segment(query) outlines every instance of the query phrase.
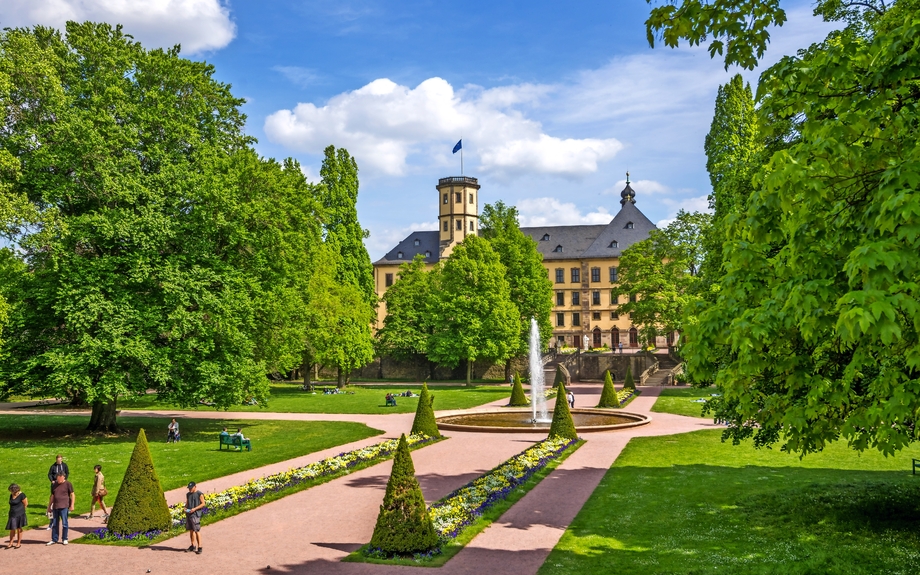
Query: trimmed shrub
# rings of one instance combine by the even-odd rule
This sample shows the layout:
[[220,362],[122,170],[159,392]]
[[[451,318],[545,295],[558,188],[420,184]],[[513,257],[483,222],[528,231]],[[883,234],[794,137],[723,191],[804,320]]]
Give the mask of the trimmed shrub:
[[525,393],[519,376],[515,378],[512,390],[509,406],[528,406],[530,403]]
[[604,383],[601,396],[597,408],[616,408],[620,407],[620,404],[618,396],[614,386],[610,371],[606,369],[605,374]]
[[635,390],[636,388],[632,374],[631,369],[631,365],[627,363],[627,367],[624,382],[624,389],[630,389]]
[[428,392],[427,383],[423,383],[415,416],[410,434],[423,434],[435,438],[441,437],[438,429],[433,411],[433,405],[434,397]]
[[558,437],[566,439],[577,439],[578,437],[568,404],[564,383],[560,383],[553,413],[553,417],[548,437]]
[[554,377],[553,388],[559,388],[560,384],[564,386],[566,381],[565,374],[563,370],[561,365],[557,365],[556,373]]
[[109,530],[122,535],[155,530],[168,530],[171,523],[170,514],[159,479],[154,468],[144,430],[140,429],[136,444],[110,514],[107,524]]
[[371,548],[378,548],[387,554],[403,554],[428,551],[436,547],[439,541],[431,521],[421,489],[415,475],[414,467],[405,436],[402,434],[395,456],[391,473],[370,544]]

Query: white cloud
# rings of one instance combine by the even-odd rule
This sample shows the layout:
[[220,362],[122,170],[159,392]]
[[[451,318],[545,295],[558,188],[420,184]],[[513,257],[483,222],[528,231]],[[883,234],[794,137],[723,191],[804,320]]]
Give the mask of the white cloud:
[[224,47],[236,36],[236,26],[230,18],[230,10],[226,1],[217,0],[4,0],[0,4],[0,21],[4,26],[25,27],[39,24],[62,29],[67,21],[93,21],[124,25],[124,31],[148,47],[169,47],[182,43],[183,53],[197,53]]
[[520,224],[525,227],[588,224],[607,224],[614,218],[605,207],[599,207],[594,211],[583,215],[574,203],[564,203],[555,198],[547,197],[522,199],[516,205],[519,212]]
[[663,197],[662,202],[669,208],[669,214],[667,218],[663,219],[656,223],[657,227],[660,229],[665,227],[674,221],[678,212],[682,210],[689,212],[697,212],[712,213],[709,204],[708,195],[695,197],[687,198],[676,200]]
[[365,242],[367,248],[372,254],[376,254],[373,259],[377,259],[394,247],[411,233],[417,231],[438,231],[438,221],[429,222],[413,223],[406,227],[392,228],[384,228],[378,231],[371,231],[369,238]]
[[270,140],[294,150],[317,154],[330,143],[348,148],[362,167],[393,176],[404,176],[410,169],[408,158],[413,155],[425,155],[431,165],[450,166],[457,160],[449,153],[453,144],[462,137],[467,158],[478,163],[478,172],[506,181],[525,173],[547,174],[571,178],[577,178],[597,171],[599,164],[612,159],[623,146],[613,138],[564,138],[546,134],[540,123],[527,117],[514,106],[534,103],[549,91],[548,87],[529,85],[507,86],[486,90],[472,86],[456,92],[450,84],[441,78],[430,78],[414,88],[399,85],[388,79],[378,79],[356,90],[335,96],[322,106],[302,102],[292,110],[279,110],[266,119],[265,130]]

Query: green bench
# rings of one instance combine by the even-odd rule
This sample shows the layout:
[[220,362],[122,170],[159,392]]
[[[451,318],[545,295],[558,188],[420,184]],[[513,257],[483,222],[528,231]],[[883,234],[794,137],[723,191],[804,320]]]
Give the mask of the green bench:
[[219,450],[222,450],[223,446],[228,446],[228,450],[232,447],[238,447],[241,452],[244,445],[248,451],[252,451],[251,440],[249,439],[244,439],[238,436],[220,434],[219,439],[220,443]]
[[920,459],[912,459],[912,465],[913,469],[912,471],[913,475],[916,475],[918,467],[919,469],[920,467]]

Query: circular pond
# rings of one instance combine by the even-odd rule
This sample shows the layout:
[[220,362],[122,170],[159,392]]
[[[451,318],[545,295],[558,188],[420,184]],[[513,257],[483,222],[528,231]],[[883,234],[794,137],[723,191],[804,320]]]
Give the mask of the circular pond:
[[[547,433],[553,413],[549,411],[549,421],[533,422],[531,410],[497,411],[477,412],[439,417],[436,422],[440,430],[483,432],[524,432]],[[628,428],[647,424],[652,420],[647,416],[625,412],[597,409],[571,409],[574,424],[578,432],[604,431]]]

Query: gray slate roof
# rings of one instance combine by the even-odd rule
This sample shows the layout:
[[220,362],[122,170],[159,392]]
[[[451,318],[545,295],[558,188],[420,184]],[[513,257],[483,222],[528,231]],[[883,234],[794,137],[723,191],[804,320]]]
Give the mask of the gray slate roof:
[[[413,232],[379,260],[374,264],[399,264],[413,259],[417,253],[423,255],[428,251],[431,255],[425,258],[426,263],[434,264],[439,261],[440,248],[439,247],[439,233],[436,229],[435,231],[419,231]],[[402,258],[398,257],[399,252],[402,252]],[[418,240],[419,245],[415,245],[416,240]]]
[[[584,258],[619,257],[624,249],[639,241],[646,239],[651,231],[658,228],[631,202],[626,202],[608,225],[586,225],[535,227],[522,228],[523,232],[536,240],[538,250],[543,256],[544,260],[554,260]],[[616,248],[609,247],[614,240],[618,243]],[[630,221],[634,225],[630,230],[626,226]],[[561,244],[562,252],[554,251]],[[547,233],[550,239],[542,240]]]

